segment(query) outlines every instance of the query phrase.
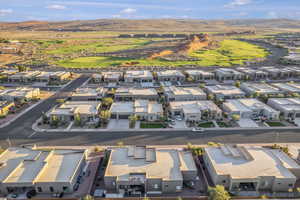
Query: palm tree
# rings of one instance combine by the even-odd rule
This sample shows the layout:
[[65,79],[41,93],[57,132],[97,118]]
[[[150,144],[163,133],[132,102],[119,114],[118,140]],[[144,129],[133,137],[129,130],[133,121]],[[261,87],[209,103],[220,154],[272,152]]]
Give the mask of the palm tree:
[[130,115],[128,119],[129,119],[130,123],[130,128],[134,128],[135,126],[135,124],[138,119],[136,115]]
[[111,115],[111,112],[107,110],[104,110],[100,111],[99,117],[101,121],[102,125],[103,125],[107,124],[109,119],[110,119]]

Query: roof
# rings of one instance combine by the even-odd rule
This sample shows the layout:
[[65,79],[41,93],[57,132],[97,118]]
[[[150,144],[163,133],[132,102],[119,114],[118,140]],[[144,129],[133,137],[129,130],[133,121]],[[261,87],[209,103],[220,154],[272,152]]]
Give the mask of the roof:
[[153,76],[151,72],[146,70],[142,70],[144,71],[126,71],[125,75],[124,76],[128,78],[130,77],[131,78],[153,78]]
[[124,95],[129,96],[127,95],[132,95],[132,96],[136,95],[143,96],[152,95],[156,95],[154,96],[158,95],[157,91],[153,88],[118,88],[116,91],[115,95],[119,96]]
[[163,71],[159,71],[157,72],[157,76],[180,76],[184,77],[184,75],[178,70],[167,70]]
[[124,73],[121,72],[111,71],[109,72],[101,72],[101,73],[104,77],[104,79],[119,79],[122,75]]
[[100,102],[94,101],[68,101],[58,107],[51,110],[50,114],[55,115],[72,115],[77,113],[79,114],[96,115],[101,104]]
[[232,95],[245,95],[245,93],[241,90],[238,88],[234,86],[228,85],[216,85],[212,86],[205,86],[206,89],[211,93],[215,94]]
[[186,113],[197,113],[200,111],[209,110],[217,112],[221,112],[221,111],[217,105],[212,101],[204,100],[200,100],[202,101],[180,101],[170,102],[170,109],[173,110],[182,110]]
[[133,102],[115,102],[111,105],[110,112],[113,113],[132,113],[134,112],[134,108],[132,107],[134,107]]
[[164,180],[183,180],[182,171],[195,171],[197,170],[193,159],[190,152],[184,152],[178,149],[158,148],[136,147],[124,147],[120,148],[113,148],[111,154],[105,174],[105,176],[116,176],[118,180],[130,180],[132,173],[136,173],[145,174],[147,178],[160,178]]
[[19,97],[23,97],[32,96],[32,91],[39,91],[39,88],[34,88],[22,87],[18,87],[20,88],[10,89],[0,90],[0,96],[6,96]]
[[80,150],[55,150],[51,152],[51,154],[47,157],[46,161],[47,163],[43,169],[41,173],[37,179],[36,182],[66,182],[71,180],[74,174],[74,173],[78,167],[84,156],[84,152]]
[[252,93],[259,92],[257,93],[266,94],[270,94],[279,93],[282,91],[278,88],[274,87],[271,85],[264,83],[242,83],[241,86],[241,88],[244,88],[248,90]]
[[268,100],[268,104],[273,105],[275,105],[277,109],[288,111],[300,111],[300,99],[298,98],[271,98]]
[[284,91],[291,92],[300,92],[300,83],[276,83],[272,84],[272,85],[279,88]]
[[290,178],[297,179],[288,169],[300,169],[299,165],[295,161],[279,150],[272,149],[268,149],[261,147],[251,146],[235,147],[226,145],[219,147],[206,147],[205,150],[206,154],[211,162],[213,167],[218,175],[229,175],[235,179],[241,179],[256,178],[262,176],[274,176],[277,178]]
[[224,102],[223,105],[224,106],[231,112],[239,111],[242,112],[249,112],[257,110],[265,110],[271,112],[278,112],[269,106],[258,100],[253,98],[249,98],[245,99],[229,99]]
[[5,152],[1,154],[0,158],[0,162],[2,165],[0,169],[0,182],[7,184],[33,184],[36,182],[70,182],[72,177],[84,156],[84,150],[52,150],[46,151],[38,150],[34,150],[26,148],[15,148],[8,148]]
[[156,102],[152,102],[148,100],[143,100],[139,99],[132,102],[116,102],[112,104],[110,111],[113,113],[141,113],[154,114],[158,114],[163,113],[163,109],[161,104],[159,104]]
[[214,71],[217,73],[221,73],[227,75],[232,75],[233,74],[237,75],[241,75],[242,73],[233,69],[227,68],[219,68]]
[[195,76],[199,75],[208,76],[214,76],[214,74],[212,72],[200,70],[186,70],[185,72],[190,75]]
[[96,88],[78,88],[72,93],[72,97],[87,97],[89,96],[100,97],[104,96],[105,91],[103,87],[100,87]]
[[164,90],[165,93],[168,93],[168,95],[181,96],[188,96],[186,95],[195,96],[206,96],[206,93],[203,92],[203,90],[197,87],[179,87],[172,86],[168,87],[165,87]]

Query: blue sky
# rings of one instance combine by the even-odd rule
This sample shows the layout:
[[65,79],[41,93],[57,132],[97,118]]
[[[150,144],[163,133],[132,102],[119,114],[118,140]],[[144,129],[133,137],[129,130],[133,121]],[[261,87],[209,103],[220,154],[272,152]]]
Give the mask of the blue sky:
[[64,20],[117,18],[135,19],[162,18],[206,19],[234,19],[257,18],[283,18],[300,19],[300,0],[0,0],[0,21],[17,21],[40,20],[59,21]]

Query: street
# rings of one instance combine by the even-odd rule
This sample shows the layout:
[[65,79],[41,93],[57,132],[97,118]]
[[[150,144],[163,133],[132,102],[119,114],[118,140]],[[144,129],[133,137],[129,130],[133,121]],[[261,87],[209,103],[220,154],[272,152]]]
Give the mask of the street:
[[61,132],[52,133],[36,132],[32,130],[32,124],[40,117],[42,112],[46,112],[56,104],[56,99],[67,97],[71,91],[78,87],[88,79],[88,76],[82,75],[81,77],[74,81],[69,85],[55,95],[38,105],[9,125],[4,128],[0,129],[0,143],[1,147],[8,147],[10,142],[12,146],[16,146],[29,144],[46,145],[91,145],[95,144],[108,145],[115,145],[121,141],[125,144],[148,145],[180,145],[189,143],[196,144],[205,144],[210,141],[222,143],[269,143],[280,142],[291,143],[300,142],[300,131],[298,130],[247,130],[208,130],[203,133],[188,131],[180,131],[176,130],[160,132],[152,132],[148,131],[142,132],[127,131],[121,132],[81,132],[59,133]]

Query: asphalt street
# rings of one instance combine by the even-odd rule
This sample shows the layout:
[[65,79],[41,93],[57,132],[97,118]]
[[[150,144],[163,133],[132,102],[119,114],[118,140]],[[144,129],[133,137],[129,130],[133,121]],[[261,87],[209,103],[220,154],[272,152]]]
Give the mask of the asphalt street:
[[160,132],[136,132],[132,131],[116,132],[71,132],[69,133],[61,132],[52,133],[36,132],[32,130],[32,124],[40,117],[42,112],[45,112],[52,108],[56,103],[56,99],[67,97],[71,91],[83,84],[88,78],[88,76],[83,75],[74,81],[69,85],[55,95],[35,107],[30,111],[26,113],[8,126],[4,128],[0,129],[0,145],[3,147],[7,147],[10,142],[12,146],[16,146],[33,144],[42,145],[94,145],[98,144],[105,145],[114,145],[121,141],[125,144],[148,145],[181,145],[186,144],[189,142],[193,144],[205,144],[210,141],[225,143],[275,143],[280,142],[291,143],[300,142],[300,130],[249,130],[245,131],[237,130],[220,130],[218,131],[208,130],[203,133],[188,131],[175,131],[177,130]]

